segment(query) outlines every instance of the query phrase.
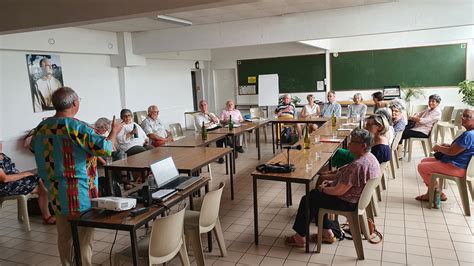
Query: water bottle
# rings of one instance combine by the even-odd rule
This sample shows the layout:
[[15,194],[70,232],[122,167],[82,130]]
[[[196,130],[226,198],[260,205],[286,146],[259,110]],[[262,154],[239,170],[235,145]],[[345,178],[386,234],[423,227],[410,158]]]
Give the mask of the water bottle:
[[435,192],[435,196],[434,207],[435,209],[439,209],[440,207],[441,201],[440,194],[441,196],[440,190],[436,189]]
[[133,129],[133,136],[134,138],[138,138],[138,134],[136,124],[134,124]]

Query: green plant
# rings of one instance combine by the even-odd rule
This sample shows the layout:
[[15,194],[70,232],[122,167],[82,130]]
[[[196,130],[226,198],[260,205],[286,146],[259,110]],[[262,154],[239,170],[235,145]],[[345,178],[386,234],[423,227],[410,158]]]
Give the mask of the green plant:
[[458,84],[459,88],[459,93],[463,94],[462,102],[463,102],[471,106],[474,106],[474,81],[464,80]]
[[401,85],[401,89],[403,93],[402,98],[405,102],[406,104],[407,110],[410,114],[411,110],[411,101],[414,99],[418,99],[421,97],[425,97],[424,91],[419,87],[409,87],[403,84]]

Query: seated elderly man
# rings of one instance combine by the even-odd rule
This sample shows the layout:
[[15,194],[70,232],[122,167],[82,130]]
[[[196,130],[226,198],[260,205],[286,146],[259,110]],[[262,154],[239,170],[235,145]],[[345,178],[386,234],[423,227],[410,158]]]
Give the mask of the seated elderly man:
[[163,127],[161,121],[158,117],[159,113],[159,108],[155,105],[151,105],[148,109],[148,115],[141,124],[141,126],[149,139],[151,140],[151,144],[156,147],[163,145],[167,142],[172,141],[171,133]]
[[48,204],[48,193],[40,177],[30,172],[20,172],[10,158],[2,152],[2,146],[0,142],[0,196],[26,195],[32,193],[38,193],[38,203],[42,214],[43,224],[53,225],[56,224],[55,217],[50,214]]
[[[380,168],[378,160],[370,151],[373,141],[373,135],[368,131],[364,129],[355,129],[351,134],[350,141],[348,145],[349,150],[355,157],[354,161],[340,168],[336,172],[332,172],[319,176],[325,180],[318,188],[310,192],[309,221],[313,220],[317,217],[320,208],[344,211],[353,211],[357,208],[359,199],[368,180],[376,178],[380,175]],[[306,223],[306,196],[302,196],[293,227],[293,230],[297,233],[286,238],[285,243],[290,246],[305,247]],[[323,226],[323,234],[322,238],[324,243],[334,243],[337,237],[342,238],[340,226],[337,220],[331,221],[325,214],[323,223],[317,226]]]
[[[237,109],[235,109],[235,105],[233,101],[229,99],[226,103],[226,107],[222,112],[220,117],[220,121],[223,125],[227,124],[230,118],[232,118],[232,120],[235,124],[239,124],[243,122],[244,120],[242,116],[240,111]],[[237,152],[243,153],[244,151],[242,147],[243,141],[243,135],[240,135],[238,139],[238,144],[237,142],[236,148]]]
[[[208,131],[216,129],[221,127],[220,124],[219,118],[213,113],[208,111],[208,104],[206,100],[202,100],[199,102],[199,106],[200,112],[195,115],[194,118],[194,122],[195,130],[199,133],[202,129],[203,124],[204,126]],[[222,140],[218,140],[220,141],[216,141],[216,146],[220,147],[224,147],[224,141]],[[218,161],[218,163],[223,163],[225,159],[221,158]]]
[[138,124],[133,121],[132,114],[131,110],[127,109],[122,109],[120,115],[123,122],[123,127],[117,136],[117,141],[119,149],[124,152],[129,156],[148,150],[154,147],[148,144],[149,140],[142,128]]
[[[94,124],[94,131],[98,134],[102,136],[107,137],[109,134],[111,125],[111,121],[107,118],[103,117],[100,117]],[[113,147],[112,158],[114,161],[122,158],[123,151],[117,149],[117,147]],[[107,164],[106,163],[105,160],[100,157],[98,157],[98,161],[103,165]]]

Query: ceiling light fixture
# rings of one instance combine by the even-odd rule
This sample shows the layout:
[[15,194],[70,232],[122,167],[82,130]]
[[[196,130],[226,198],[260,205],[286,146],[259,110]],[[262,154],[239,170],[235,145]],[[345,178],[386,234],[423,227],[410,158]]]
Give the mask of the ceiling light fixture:
[[156,20],[165,22],[170,23],[176,24],[184,26],[189,26],[193,24],[191,21],[174,17],[163,15],[157,15]]

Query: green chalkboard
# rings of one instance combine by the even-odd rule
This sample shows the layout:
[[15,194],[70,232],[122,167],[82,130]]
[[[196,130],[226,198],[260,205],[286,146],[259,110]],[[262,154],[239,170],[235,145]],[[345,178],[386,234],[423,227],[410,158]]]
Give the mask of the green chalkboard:
[[331,77],[331,84],[332,90],[353,90],[380,89],[387,85],[403,84],[404,86],[423,87],[456,86],[460,82],[466,79],[466,44],[458,44],[409,48],[338,53],[336,58],[332,53],[330,57]]
[[[258,59],[240,60],[237,61],[238,78],[238,86],[257,85],[257,92],[258,90],[258,75],[269,74],[279,74],[279,89],[280,93],[307,92],[312,92],[316,91],[317,85],[317,81],[323,81],[326,77],[326,73],[325,54],[313,54],[315,55],[291,56],[287,57],[269,58]],[[256,83],[249,83],[248,77],[257,77]]]

